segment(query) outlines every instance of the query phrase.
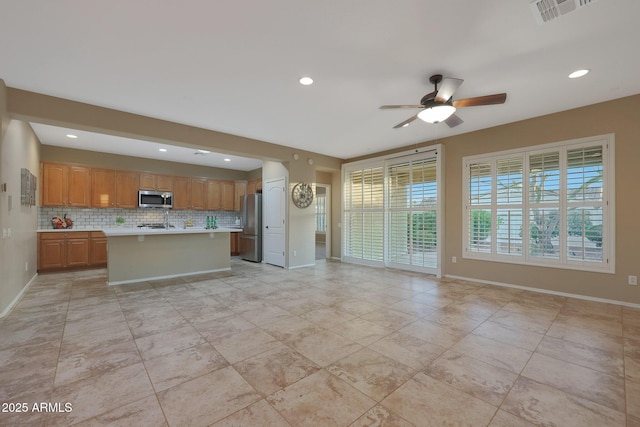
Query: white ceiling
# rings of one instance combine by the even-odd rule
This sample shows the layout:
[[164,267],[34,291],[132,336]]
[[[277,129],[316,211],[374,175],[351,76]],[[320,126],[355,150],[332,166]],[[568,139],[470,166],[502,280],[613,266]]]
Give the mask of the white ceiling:
[[[318,3],[302,0],[173,1],[141,0],[114,0],[107,2],[25,0],[1,2],[0,11],[0,77],[9,86],[252,138],[342,158],[349,158],[640,93],[640,57],[638,53],[640,5],[639,0],[599,0],[544,25],[538,25],[529,6],[530,0],[350,0],[326,0]],[[457,113],[465,122],[455,128],[416,121],[406,128],[391,129],[416,111],[412,110],[379,110],[382,104],[415,104],[432,88],[427,76],[437,73],[465,80],[453,97],[457,99],[507,91],[506,104],[462,109]],[[591,68],[591,73],[581,79],[569,80],[566,75],[579,68]],[[313,86],[301,86],[297,80],[307,74],[315,79]]]

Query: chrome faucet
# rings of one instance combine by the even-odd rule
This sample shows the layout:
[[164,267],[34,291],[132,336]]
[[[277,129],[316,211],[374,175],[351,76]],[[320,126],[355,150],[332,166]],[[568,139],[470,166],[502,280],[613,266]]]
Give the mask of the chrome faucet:
[[164,228],[168,230],[170,228],[169,219],[169,209],[164,209]]

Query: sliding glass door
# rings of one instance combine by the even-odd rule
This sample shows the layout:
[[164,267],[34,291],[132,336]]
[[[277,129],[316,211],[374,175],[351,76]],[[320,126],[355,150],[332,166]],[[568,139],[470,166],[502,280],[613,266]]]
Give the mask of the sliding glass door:
[[440,275],[442,214],[441,164],[438,154],[442,147],[415,154],[395,158],[377,159],[345,165],[343,169],[344,196],[343,247],[343,261],[417,271]]
[[437,161],[436,156],[428,157],[421,155],[387,161],[387,223],[388,235],[386,247],[387,251],[387,266],[397,268],[409,269],[437,273],[439,248],[438,241],[438,194]]

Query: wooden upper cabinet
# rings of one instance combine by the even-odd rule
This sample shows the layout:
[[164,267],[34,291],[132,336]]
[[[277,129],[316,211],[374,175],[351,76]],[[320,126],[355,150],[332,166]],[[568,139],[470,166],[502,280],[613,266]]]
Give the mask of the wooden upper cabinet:
[[248,181],[247,186],[247,194],[254,194],[262,190],[262,179],[260,178],[256,178]]
[[206,210],[207,181],[209,180],[202,178],[191,178],[190,183],[190,208],[194,210]]
[[43,206],[57,206],[90,207],[90,169],[85,166],[50,163],[42,163],[42,198],[41,202]]
[[165,175],[155,174],[147,172],[140,172],[140,189],[144,190],[165,191],[173,191],[173,177],[169,175]]
[[110,169],[91,169],[92,192],[91,203],[92,207],[110,208],[115,207],[116,199],[116,182],[115,171]]
[[90,168],[84,166],[74,165],[69,166],[68,183],[68,195],[67,206],[76,207],[90,207],[91,203],[91,185]]
[[233,210],[237,212],[242,209],[241,203],[242,205],[242,198],[247,194],[247,181],[235,181],[234,186],[235,184],[235,190],[234,205]]
[[121,208],[138,208],[139,173],[135,172],[116,171],[116,207]]
[[222,210],[227,211],[234,211],[235,186],[233,181],[221,181],[222,189]]
[[189,209],[190,205],[190,181],[188,177],[173,177],[173,210],[184,210]]
[[68,194],[68,175],[69,169],[68,165],[43,163],[42,166],[42,206],[66,206]]
[[207,210],[220,210],[222,205],[222,189],[221,182],[217,180],[211,180],[211,179],[207,181],[206,209]]

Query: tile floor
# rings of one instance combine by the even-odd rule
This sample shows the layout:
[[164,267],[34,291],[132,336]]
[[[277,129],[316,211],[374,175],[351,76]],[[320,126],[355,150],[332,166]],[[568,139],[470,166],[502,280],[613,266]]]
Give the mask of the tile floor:
[[[441,281],[419,274],[369,268],[324,261],[313,268],[290,270],[233,260],[231,272],[107,288],[103,270],[41,275],[10,315],[0,322],[0,395],[3,406],[0,416],[1,426],[262,426],[533,426],[640,426],[640,309],[457,281]],[[40,402],[49,403],[49,411],[35,411]],[[15,412],[17,403],[27,403],[27,412]]]

